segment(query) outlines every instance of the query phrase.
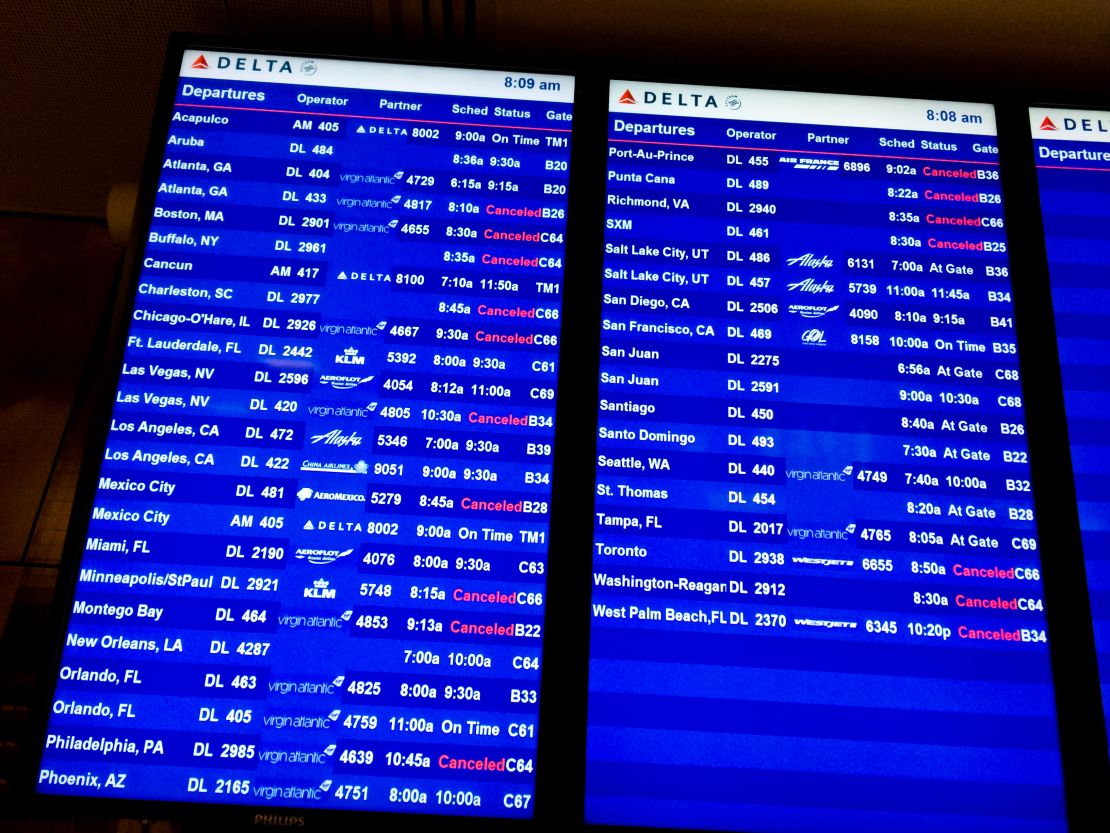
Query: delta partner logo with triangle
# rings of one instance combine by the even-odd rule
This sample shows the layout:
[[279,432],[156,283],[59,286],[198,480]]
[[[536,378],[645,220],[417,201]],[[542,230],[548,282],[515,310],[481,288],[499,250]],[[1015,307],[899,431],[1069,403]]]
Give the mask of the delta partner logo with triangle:
[[204,55],[202,54],[191,63],[191,68],[196,69],[209,69],[208,63]]
[[1053,122],[1050,117],[1046,116],[1041,123],[1039,129],[1043,131],[1058,131],[1059,129]]

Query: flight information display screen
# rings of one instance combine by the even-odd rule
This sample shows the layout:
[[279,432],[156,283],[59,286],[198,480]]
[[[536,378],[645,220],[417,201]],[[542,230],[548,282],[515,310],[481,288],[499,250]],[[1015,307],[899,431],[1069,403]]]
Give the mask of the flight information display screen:
[[1061,830],[1065,827],[1060,760],[1016,348],[993,108],[975,104],[620,82],[611,83],[598,410],[587,751],[587,821],[601,823],[759,831]]
[[1101,677],[1104,710],[1110,719],[1110,445],[1110,334],[1106,325],[1110,322],[1110,112],[1034,108],[1030,110],[1030,126],[1034,147],[1069,438],[1098,663]]
[[200,802],[527,817],[532,814],[573,81],[571,77],[189,50],[181,64],[124,353],[37,780],[40,793]]

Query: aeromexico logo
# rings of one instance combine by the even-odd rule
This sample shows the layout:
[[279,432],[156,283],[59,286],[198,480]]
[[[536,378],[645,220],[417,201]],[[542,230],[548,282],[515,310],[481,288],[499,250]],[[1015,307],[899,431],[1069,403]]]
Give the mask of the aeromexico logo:
[[[642,90],[638,96],[627,88],[618,98],[618,103],[622,105],[632,105],[641,104],[670,106],[677,107],[707,108],[720,109],[716,97],[712,94],[687,91],[675,92],[661,92],[650,90]],[[739,99],[731,95],[730,101],[735,98],[737,105],[728,104],[733,109],[739,108]]]
[[[222,70],[233,69],[237,71],[268,74],[281,73],[293,74],[292,64],[289,60],[278,58],[268,58],[260,56],[231,56],[219,55],[214,57],[215,63],[215,68]],[[190,65],[192,69],[205,70],[212,68],[211,61],[202,53]],[[309,61],[304,63],[309,64],[314,63]]]
[[1095,133],[1105,134],[1110,133],[1110,121],[1102,118],[1083,118],[1079,119],[1068,117],[1061,118],[1058,126],[1051,117],[1046,115],[1041,122],[1039,127],[1040,131]]

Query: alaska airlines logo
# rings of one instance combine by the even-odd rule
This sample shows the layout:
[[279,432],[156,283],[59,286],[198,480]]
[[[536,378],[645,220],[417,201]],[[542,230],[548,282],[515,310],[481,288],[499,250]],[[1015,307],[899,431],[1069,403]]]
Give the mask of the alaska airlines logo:
[[[686,92],[660,92],[645,90],[642,95],[642,104],[660,104],[665,106],[684,107],[718,108],[718,104],[714,95],[710,94]],[[627,88],[618,100],[618,104],[627,105],[640,103]],[[735,110],[740,107],[739,97],[731,96],[730,101],[735,98]]]
[[799,291],[818,294],[832,293],[834,290],[834,285],[827,281],[817,281],[812,278],[805,278],[804,280],[788,284],[787,286],[789,291]]
[[832,260],[826,256],[817,257],[812,253],[806,253],[800,256],[786,259],[787,264],[791,266],[799,266],[809,268],[831,268],[834,264]]
[[323,444],[339,446],[343,447],[348,446],[358,446],[362,444],[363,438],[354,431],[347,434],[338,428],[324,433],[311,436],[311,444]]

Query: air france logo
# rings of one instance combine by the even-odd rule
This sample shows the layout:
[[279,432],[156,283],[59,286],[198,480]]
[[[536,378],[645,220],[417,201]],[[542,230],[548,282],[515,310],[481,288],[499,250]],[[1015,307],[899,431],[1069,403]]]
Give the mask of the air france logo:
[[202,53],[201,55],[192,62],[191,68],[196,69],[202,69],[207,70],[209,66],[205,57]]
[[1050,117],[1046,116],[1041,123],[1039,129],[1043,131],[1056,131],[1059,129],[1053,122]]

